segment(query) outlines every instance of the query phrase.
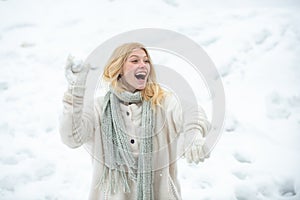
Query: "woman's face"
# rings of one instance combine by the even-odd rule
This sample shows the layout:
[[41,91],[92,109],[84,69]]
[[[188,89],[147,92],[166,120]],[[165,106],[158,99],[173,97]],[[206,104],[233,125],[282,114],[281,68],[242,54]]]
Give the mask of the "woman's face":
[[149,74],[150,74],[150,64],[147,55],[143,49],[137,49],[132,51],[132,52],[128,57],[123,66],[121,80],[126,89],[132,92],[136,90],[142,90],[145,88]]

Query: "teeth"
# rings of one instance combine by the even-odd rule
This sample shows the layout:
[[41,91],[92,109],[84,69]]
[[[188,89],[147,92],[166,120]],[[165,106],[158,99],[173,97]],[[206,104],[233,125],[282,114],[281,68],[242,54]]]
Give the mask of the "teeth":
[[147,72],[140,72],[135,75],[144,75],[145,77],[146,73]]

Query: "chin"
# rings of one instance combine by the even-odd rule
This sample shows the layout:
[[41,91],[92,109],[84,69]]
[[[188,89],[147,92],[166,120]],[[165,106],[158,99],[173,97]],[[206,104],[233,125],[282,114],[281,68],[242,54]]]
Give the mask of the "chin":
[[145,88],[145,86],[140,86],[142,87],[137,87],[136,90],[144,90]]

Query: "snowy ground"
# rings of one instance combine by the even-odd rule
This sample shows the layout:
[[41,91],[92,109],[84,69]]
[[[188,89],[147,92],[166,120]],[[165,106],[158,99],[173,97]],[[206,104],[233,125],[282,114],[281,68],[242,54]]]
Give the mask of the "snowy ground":
[[187,0],[122,1],[105,1],[29,0],[25,1],[9,0],[0,0],[0,106],[1,110],[0,123],[0,199],[6,200],[49,199],[86,199],[89,187],[91,172],[90,158],[84,148],[70,149],[62,144],[58,132],[58,116],[62,109],[61,98],[66,86],[63,69],[67,55],[71,53],[78,57],[84,58],[102,42],[117,34],[134,29],[151,27],[170,29],[184,34],[200,44],[204,48],[215,63],[222,76],[226,95],[227,110],[224,132],[212,154],[211,158],[198,166],[188,165],[183,161],[179,162],[180,177],[183,197],[187,200],[251,200],[255,199],[268,200],[296,200],[300,199],[300,117],[300,55],[300,8],[298,1],[246,1],[238,3],[234,1],[214,2],[207,4],[203,1]]

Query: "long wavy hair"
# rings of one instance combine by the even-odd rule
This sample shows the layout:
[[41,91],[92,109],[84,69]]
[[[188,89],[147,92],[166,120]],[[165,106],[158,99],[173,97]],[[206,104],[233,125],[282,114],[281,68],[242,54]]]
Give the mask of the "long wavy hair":
[[113,88],[119,91],[123,90],[118,79],[122,71],[122,68],[125,62],[133,50],[140,49],[144,50],[149,60],[150,67],[150,71],[145,88],[141,92],[143,100],[151,101],[152,106],[159,105],[164,97],[165,96],[165,92],[156,81],[156,75],[151,58],[147,50],[143,45],[139,43],[134,42],[132,43],[127,43],[123,44],[115,49],[108,61],[104,69],[103,78],[106,81],[110,83]]

